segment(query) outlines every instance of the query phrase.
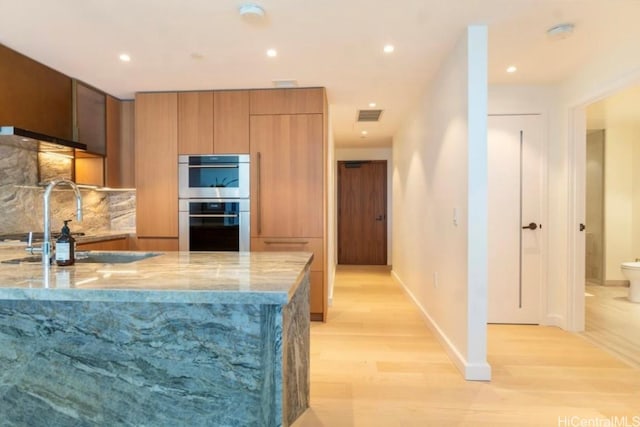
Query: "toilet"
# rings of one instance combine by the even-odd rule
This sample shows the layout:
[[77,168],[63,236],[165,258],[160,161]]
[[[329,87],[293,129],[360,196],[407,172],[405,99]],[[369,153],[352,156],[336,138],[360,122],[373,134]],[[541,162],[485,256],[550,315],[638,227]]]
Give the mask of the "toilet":
[[640,303],[640,262],[623,262],[621,266],[622,272],[626,279],[630,280],[630,286],[628,299],[632,302]]

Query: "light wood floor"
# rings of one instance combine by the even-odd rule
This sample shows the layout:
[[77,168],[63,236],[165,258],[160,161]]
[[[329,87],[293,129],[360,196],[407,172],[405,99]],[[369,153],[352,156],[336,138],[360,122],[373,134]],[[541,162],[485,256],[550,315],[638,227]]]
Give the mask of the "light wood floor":
[[346,426],[558,426],[560,419],[575,417],[587,419],[640,416],[640,371],[624,363],[579,335],[565,332],[557,328],[532,326],[489,325],[488,358],[493,370],[493,380],[489,382],[470,382],[464,381],[401,288],[392,281],[388,271],[374,268],[340,267],[337,274],[334,296],[327,324],[313,323],[311,331],[311,407],[295,422],[294,427],[323,426],[337,427]]
[[636,368],[640,368],[640,304],[630,302],[627,298],[629,288],[620,286],[609,286],[587,285],[585,290],[588,294],[585,303],[586,311],[584,336],[601,347],[621,358]]

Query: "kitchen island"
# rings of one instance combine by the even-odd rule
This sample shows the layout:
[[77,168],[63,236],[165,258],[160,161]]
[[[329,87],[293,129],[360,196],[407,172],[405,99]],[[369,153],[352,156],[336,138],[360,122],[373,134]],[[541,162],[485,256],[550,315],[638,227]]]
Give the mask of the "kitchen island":
[[[135,262],[118,264],[77,264],[72,267],[51,267],[44,270],[40,264],[0,264],[0,411],[3,425],[56,426],[128,425],[143,426],[289,426],[309,405],[309,268],[312,255],[307,253],[205,253],[169,252]],[[0,260],[24,255],[24,251],[13,251],[0,248]]]

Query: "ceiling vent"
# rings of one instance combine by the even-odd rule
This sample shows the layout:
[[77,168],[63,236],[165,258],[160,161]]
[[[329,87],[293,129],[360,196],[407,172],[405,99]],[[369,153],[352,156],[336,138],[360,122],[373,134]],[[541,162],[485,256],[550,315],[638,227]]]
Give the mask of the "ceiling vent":
[[378,122],[382,113],[382,110],[378,109],[369,109],[367,110],[359,110],[358,112],[358,116],[357,121],[360,122]]

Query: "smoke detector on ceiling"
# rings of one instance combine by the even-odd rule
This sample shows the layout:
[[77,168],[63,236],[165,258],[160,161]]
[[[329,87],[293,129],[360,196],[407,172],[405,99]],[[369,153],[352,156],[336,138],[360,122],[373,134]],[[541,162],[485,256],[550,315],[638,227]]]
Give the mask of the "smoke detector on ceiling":
[[564,39],[569,37],[573,32],[575,25],[571,23],[563,23],[561,24],[555,25],[548,29],[546,32],[549,37],[553,39]]
[[262,17],[266,14],[264,10],[261,6],[254,4],[244,4],[239,7],[239,12],[241,16],[246,17]]

